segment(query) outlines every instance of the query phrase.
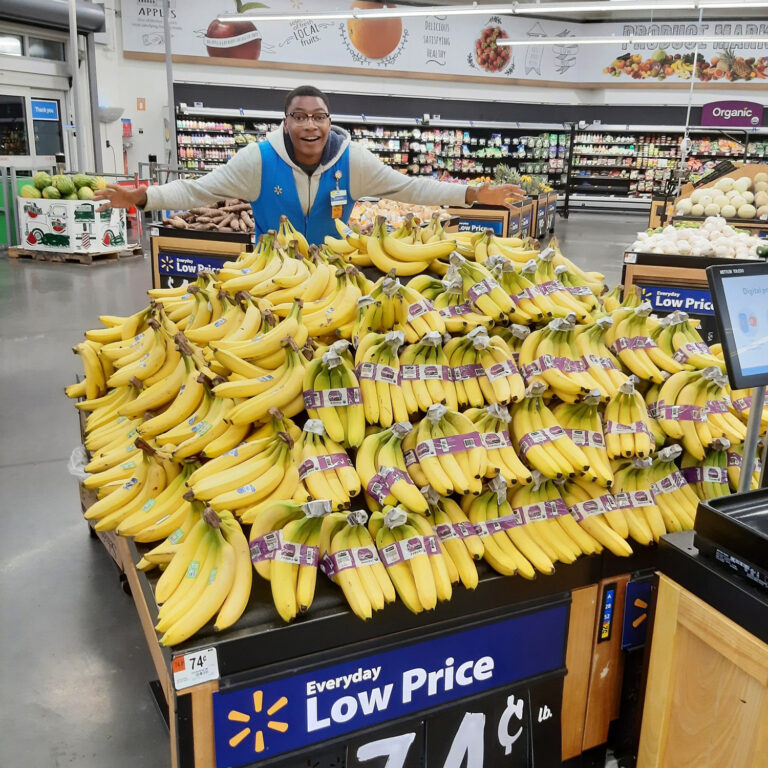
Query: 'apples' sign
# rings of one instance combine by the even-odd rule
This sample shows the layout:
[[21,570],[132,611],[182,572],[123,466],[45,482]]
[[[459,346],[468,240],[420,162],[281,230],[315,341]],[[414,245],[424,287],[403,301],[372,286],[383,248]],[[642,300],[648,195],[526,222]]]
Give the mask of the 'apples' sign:
[[710,102],[703,105],[702,109],[701,126],[734,127],[757,127],[762,125],[763,117],[763,105],[754,102],[737,100]]

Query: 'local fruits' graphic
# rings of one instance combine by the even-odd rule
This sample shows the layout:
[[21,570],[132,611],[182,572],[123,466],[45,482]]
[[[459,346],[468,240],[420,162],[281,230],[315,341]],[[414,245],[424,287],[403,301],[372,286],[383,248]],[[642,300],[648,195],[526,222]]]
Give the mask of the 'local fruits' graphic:
[[636,79],[646,79],[651,78],[661,80],[674,76],[684,79],[690,79],[695,69],[695,77],[704,82],[721,80],[730,81],[761,79],[768,79],[768,57],[738,57],[731,48],[716,52],[710,61],[701,54],[697,54],[695,62],[693,53],[669,54],[663,49],[656,50],[650,57],[644,59],[642,54],[624,54],[616,58],[610,66],[604,68],[603,72],[618,78],[623,74]]
[[509,37],[500,26],[489,26],[484,29],[475,43],[475,51],[477,64],[487,72],[500,72],[508,65],[511,55],[510,48],[506,46],[497,46],[497,40]]
[[[379,59],[384,58],[392,53],[400,43],[403,30],[401,18],[386,18],[384,19],[351,19],[347,21],[347,29],[350,42],[362,55],[372,59]],[[365,10],[378,10],[384,8],[395,8],[394,4],[361,0],[356,0],[350,8]]]
[[243,21],[221,21],[215,18],[208,27],[205,37],[206,48],[209,56],[214,57],[259,60],[262,44],[261,33],[251,22]]

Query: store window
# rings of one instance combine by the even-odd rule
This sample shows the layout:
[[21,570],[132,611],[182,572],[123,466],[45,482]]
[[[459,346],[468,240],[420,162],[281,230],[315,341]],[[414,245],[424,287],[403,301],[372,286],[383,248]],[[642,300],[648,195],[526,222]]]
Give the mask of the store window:
[[60,61],[65,61],[65,47],[63,42],[59,41],[33,37],[28,37],[28,57]]
[[0,54],[18,56],[22,56],[24,52],[23,45],[23,39],[21,35],[0,34]]
[[60,102],[56,100],[31,99],[33,122],[33,129],[36,153],[38,156],[45,155],[53,155],[63,152],[63,145],[60,115]]
[[27,133],[25,111],[25,102],[24,97],[0,94],[0,155],[29,155],[29,149],[27,141]]

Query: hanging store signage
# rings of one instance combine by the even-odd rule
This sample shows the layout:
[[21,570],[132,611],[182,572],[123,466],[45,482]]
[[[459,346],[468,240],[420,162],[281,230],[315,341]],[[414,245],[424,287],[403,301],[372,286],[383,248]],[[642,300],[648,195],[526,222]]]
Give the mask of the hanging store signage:
[[763,121],[763,106],[755,102],[738,100],[709,102],[702,106],[701,126],[732,127],[730,128],[743,127],[752,128],[761,126]]
[[[649,82],[663,84],[688,82],[693,77],[703,82],[763,86],[768,70],[768,42],[719,44],[705,41],[698,44],[677,42],[681,36],[767,36],[768,23],[748,20],[728,21],[641,23],[583,23],[489,14],[465,17],[438,16],[374,19],[277,21],[256,23],[250,19],[218,21],[218,14],[237,12],[236,0],[212,4],[207,0],[186,0],[170,13],[174,58],[191,63],[242,66],[244,61],[293,70],[329,69],[353,71],[363,74],[388,72],[422,77],[427,74],[448,79],[475,77],[496,80],[536,81],[544,85],[561,86],[568,83]],[[164,57],[162,0],[123,0],[121,8],[124,50],[141,58]],[[648,44],[609,42],[601,45],[579,46],[568,39],[581,36],[625,38],[631,36],[658,36],[661,42]],[[496,40],[549,38],[562,37],[562,44],[497,47]],[[312,0],[312,10],[330,11],[353,7],[353,0]]]
[[293,674],[232,691],[219,691],[213,695],[216,765],[230,767],[247,765],[428,710],[563,668],[568,605],[558,605],[535,612],[397,647],[383,652]]
[[45,100],[31,99],[32,120],[59,121],[59,106],[58,101],[52,100]]

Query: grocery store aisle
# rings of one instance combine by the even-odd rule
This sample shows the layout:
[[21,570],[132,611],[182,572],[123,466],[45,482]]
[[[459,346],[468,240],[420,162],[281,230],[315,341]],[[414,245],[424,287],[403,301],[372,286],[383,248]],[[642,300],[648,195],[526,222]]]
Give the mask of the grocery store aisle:
[[[76,413],[61,391],[80,368],[70,350],[86,328],[98,326],[98,314],[129,314],[144,304],[150,280],[148,260],[92,268],[61,264],[11,263],[0,254],[0,412],[3,428],[0,444],[0,624],[0,766],[71,766],[90,768],[168,765],[167,733],[146,687],[154,673],[132,602],[119,588],[117,572],[98,540],[90,539],[80,514],[76,482],[67,473],[67,460],[77,441]],[[559,218],[556,227],[565,252],[585,268],[603,271],[611,284],[619,279],[623,249],[642,225],[641,218],[576,214],[566,222]]]

